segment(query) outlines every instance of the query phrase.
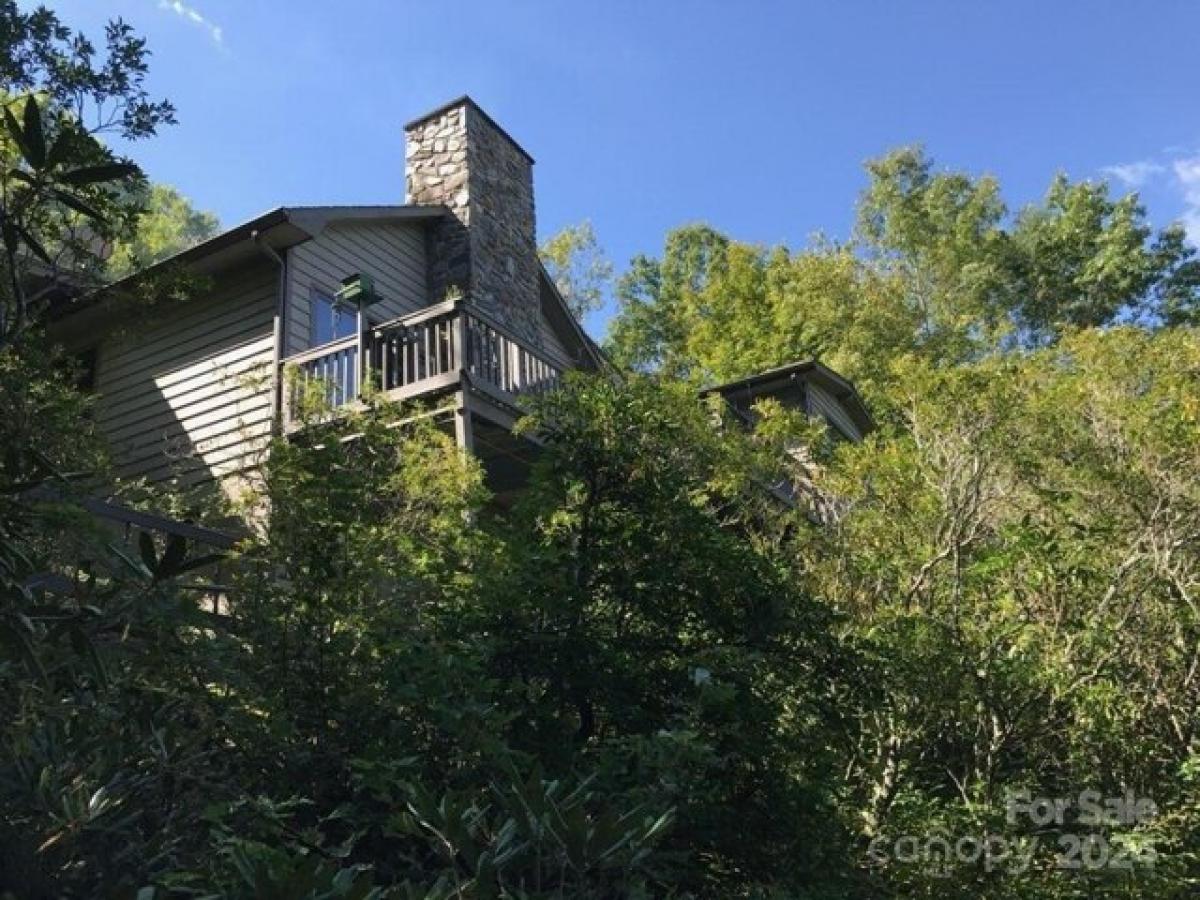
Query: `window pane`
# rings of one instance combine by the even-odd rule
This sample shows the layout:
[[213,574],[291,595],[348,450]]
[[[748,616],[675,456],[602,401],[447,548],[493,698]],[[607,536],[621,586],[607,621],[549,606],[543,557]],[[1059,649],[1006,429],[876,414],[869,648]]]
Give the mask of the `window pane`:
[[357,316],[354,311],[335,306],[331,295],[314,291],[311,298],[311,339],[313,347],[355,334],[357,327]]

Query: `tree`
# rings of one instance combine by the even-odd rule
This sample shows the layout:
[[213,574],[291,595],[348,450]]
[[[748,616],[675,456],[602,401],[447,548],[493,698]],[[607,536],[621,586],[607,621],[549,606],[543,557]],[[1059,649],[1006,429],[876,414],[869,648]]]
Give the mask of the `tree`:
[[1052,344],[1065,329],[1111,324],[1131,319],[1169,323],[1189,321],[1197,305],[1195,254],[1175,226],[1154,234],[1135,195],[1113,200],[1106,185],[1055,178],[1044,200],[1010,216],[995,178],[936,171],[932,160],[918,149],[904,148],[867,163],[869,184],[860,199],[855,239],[845,246],[822,242],[799,251],[743,245],[703,226],[687,226],[668,235],[661,260],[637,258],[618,286],[619,311],[610,328],[609,348],[615,359],[630,367],[704,379],[734,377],[808,356],[821,356],[870,390],[885,380],[888,362],[906,354],[953,365],[1011,349]]
[[613,276],[613,268],[599,244],[590,221],[585,221],[577,225],[567,226],[541,244],[539,254],[548,272],[573,313],[580,317],[601,307]]
[[159,126],[173,122],[174,110],[168,102],[151,100],[143,87],[147,54],[144,43],[123,21],[113,21],[106,29],[104,55],[99,58],[92,42],[72,32],[43,6],[24,14],[13,0],[0,2],[0,32],[4,40],[1,91],[5,109],[0,141],[3,253],[0,257],[0,349],[19,340],[56,294],[88,285],[100,270],[102,246],[126,234],[141,209],[141,172],[134,163],[113,153],[100,139],[111,132],[130,142],[152,136]]
[[109,278],[119,278],[160,261],[212,237],[219,229],[219,221],[214,214],[196,209],[189,200],[172,187],[164,184],[155,184],[150,187],[132,235],[116,244],[106,260],[106,273]]
[[681,344],[685,337],[687,325],[687,299],[701,290],[713,275],[723,267],[729,242],[727,238],[706,225],[690,225],[668,233],[662,260],[657,260],[644,256],[636,257],[619,283],[617,291],[619,313],[612,323],[609,346],[621,364],[639,370],[660,370],[669,375],[684,374],[692,367]]
[[678,823],[664,845],[682,858],[670,882],[678,888],[724,896],[740,884],[811,886],[840,833],[819,824],[830,811],[827,731],[837,706],[829,675],[844,663],[830,641],[825,610],[783,577],[776,552],[779,521],[789,515],[761,488],[779,464],[776,447],[760,447],[731,420],[714,429],[719,410],[700,403],[690,387],[636,376],[622,384],[581,376],[541,404],[527,426],[542,435],[548,446],[506,542],[507,578],[492,592],[479,630],[496,636],[495,673],[531,700],[514,706],[513,743],[554,770],[598,766],[609,794],[658,809],[676,808]]
[[[1022,788],[1039,797],[1074,797],[1089,787],[1111,797],[1128,790],[1176,813],[1173,822],[1122,823],[1103,833],[1106,847],[1165,848],[1168,833],[1178,856],[1149,867],[1142,861],[1111,895],[1169,896],[1191,853],[1193,787],[1186,773],[1193,763],[1199,634],[1193,598],[1200,583],[1200,559],[1193,536],[1200,527],[1200,496],[1196,493],[1200,343],[1190,329],[1148,331],[1126,328],[1069,333],[1051,350],[949,368],[909,359],[894,371],[897,419],[864,446],[842,445],[821,469],[825,489],[845,498],[846,512],[835,527],[818,529],[796,547],[808,588],[851,617],[860,647],[883,668],[879,695],[867,704],[847,760],[855,815],[864,836],[987,832],[1015,841],[1027,837],[1029,822],[1006,819],[1006,796]],[[1071,880],[1036,863],[1029,871],[986,875],[965,865],[947,872],[891,860],[884,871],[894,886],[952,896],[1075,896]],[[1088,835],[1095,826],[1072,818],[1059,831]],[[1036,852],[1052,850],[1056,841],[1041,840]]]

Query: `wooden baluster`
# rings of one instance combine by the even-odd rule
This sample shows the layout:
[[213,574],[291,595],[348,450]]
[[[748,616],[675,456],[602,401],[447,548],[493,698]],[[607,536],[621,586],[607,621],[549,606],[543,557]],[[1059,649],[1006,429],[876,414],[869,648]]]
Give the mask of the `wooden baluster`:
[[507,390],[511,379],[511,365],[510,360],[511,356],[512,344],[506,338],[502,338],[500,359],[501,367],[501,388]]
[[497,360],[496,343],[496,331],[489,326],[487,330],[488,342],[488,363],[487,378],[492,384],[496,384],[496,364]]
[[437,360],[436,339],[436,331],[434,323],[426,321],[422,326],[424,333],[424,339],[426,350],[426,358],[425,379],[433,377],[436,373]]
[[394,347],[394,333],[388,333],[381,336],[382,344],[381,389],[386,391],[391,389],[391,382],[394,377],[395,362],[393,357]]
[[398,387],[404,383],[404,352],[403,329],[392,333],[391,340],[392,351],[394,355],[393,360],[393,372],[392,381],[390,388]]
[[401,329],[400,331],[393,332],[391,340],[392,351],[394,355],[393,362],[393,372],[391,388],[398,387],[404,383],[404,334]]
[[411,330],[410,328],[405,327],[402,332],[403,373],[401,386],[405,386],[411,383],[411,374],[413,362],[413,344]]
[[413,326],[409,331],[409,338],[411,346],[411,353],[412,369],[409,384],[413,383],[419,379],[420,365],[420,334],[418,326]]
[[503,376],[503,347],[504,339],[497,332],[493,331],[494,336],[493,345],[494,378],[493,383],[497,385],[502,384]]
[[487,365],[487,354],[485,330],[485,326],[480,322],[476,321],[474,326],[475,330],[475,348],[477,352],[476,358],[474,366],[476,376],[482,380],[486,379]]
[[475,333],[474,337],[476,353],[474,365],[475,374],[481,379],[486,378],[486,341],[484,331],[484,327],[481,322],[476,321],[475,326]]
[[451,320],[451,344],[450,348],[451,360],[451,370],[463,371],[466,367],[465,340],[465,314],[457,309]]
[[500,380],[500,359],[501,359],[500,346],[501,338],[497,331],[493,328],[490,329],[491,339],[490,343],[491,347],[491,380],[493,384],[499,384]]

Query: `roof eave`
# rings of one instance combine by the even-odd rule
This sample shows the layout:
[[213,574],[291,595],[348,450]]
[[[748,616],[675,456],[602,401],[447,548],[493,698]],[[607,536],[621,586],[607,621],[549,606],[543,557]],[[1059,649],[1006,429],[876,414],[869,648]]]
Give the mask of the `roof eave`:
[[192,265],[283,224],[291,224],[299,233],[279,244],[275,249],[285,249],[312,238],[332,222],[341,221],[404,222],[432,221],[451,214],[447,207],[440,205],[386,206],[331,206],[277,207],[171,256],[91,292],[63,311],[62,315],[69,315],[93,305],[100,297],[120,293],[150,275],[176,267]]
[[596,342],[592,339],[572,312],[543,263],[538,260],[539,277],[547,289],[562,318],[566,321],[568,327],[576,337],[584,351],[590,356],[597,369],[611,368],[613,365]]
[[703,397],[717,392],[725,396],[741,390],[751,390],[776,380],[792,380],[801,375],[815,374],[839,401],[843,403],[864,436],[875,428],[874,420],[854,385],[835,371],[817,360],[805,360],[770,369],[744,378],[704,388],[700,392]]

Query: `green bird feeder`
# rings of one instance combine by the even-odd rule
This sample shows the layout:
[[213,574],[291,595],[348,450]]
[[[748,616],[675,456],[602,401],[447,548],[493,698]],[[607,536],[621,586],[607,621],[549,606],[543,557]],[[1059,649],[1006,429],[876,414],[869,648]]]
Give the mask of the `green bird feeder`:
[[354,309],[364,309],[380,299],[374,288],[373,278],[366,274],[360,273],[343,278],[335,296],[335,302],[339,305]]

